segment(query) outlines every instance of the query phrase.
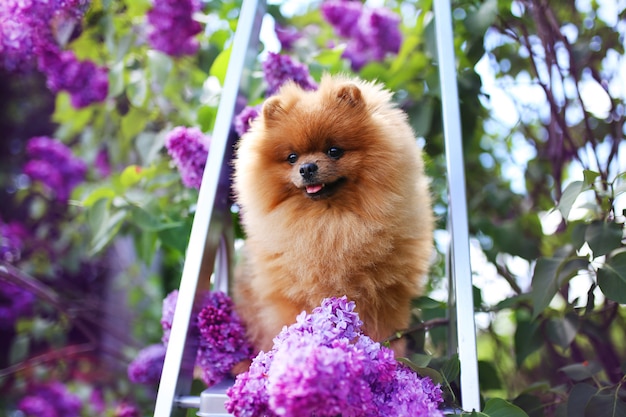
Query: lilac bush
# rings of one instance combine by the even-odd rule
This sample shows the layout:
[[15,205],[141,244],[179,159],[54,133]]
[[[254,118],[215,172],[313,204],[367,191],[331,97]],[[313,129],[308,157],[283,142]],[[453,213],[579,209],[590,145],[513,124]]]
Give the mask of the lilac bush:
[[274,346],[269,353],[260,353],[253,361],[249,371],[238,376],[233,387],[228,392],[227,410],[237,416],[280,416],[284,415],[307,417],[314,415],[320,417],[341,415],[345,417],[368,416],[444,416],[438,408],[442,400],[441,388],[433,384],[429,378],[420,378],[413,372],[396,361],[392,350],[377,343],[361,332],[362,323],[355,311],[355,302],[349,302],[345,297],[325,299],[311,314],[302,313],[298,317],[296,323],[283,329],[274,341]]
[[19,403],[18,408],[26,417],[76,417],[80,416],[82,404],[80,399],[77,395],[70,392],[65,385],[59,382],[52,382],[45,385],[40,385],[33,387],[29,390],[29,395],[25,396]]
[[260,104],[257,106],[247,106],[239,113],[235,116],[234,121],[234,128],[237,134],[241,136],[247,132],[250,128],[251,122],[259,115],[261,108]]
[[74,188],[79,184],[84,181],[87,170],[86,163],[73,154],[71,149],[59,141],[45,136],[31,138],[28,142],[27,147],[27,155],[28,159],[23,169],[25,174],[29,176],[31,180],[40,182],[44,185],[48,192],[55,196],[56,200],[60,202],[66,202]]
[[72,51],[63,51],[57,40],[65,35],[62,31],[79,23],[89,2],[84,0],[62,0],[50,1],[28,0],[8,0],[0,4],[0,65],[10,71],[24,71],[36,68],[46,76],[48,88],[54,93],[66,90],[70,95],[72,105],[76,108],[83,108],[93,103],[102,101],[108,96],[108,76],[106,68],[98,66],[90,60],[79,61]]
[[20,318],[25,318],[30,317],[33,311],[35,296],[30,292],[15,284],[0,280],[0,330],[5,329],[11,329],[15,326],[15,322]]
[[150,45],[155,49],[163,52],[171,56],[178,57],[184,55],[193,55],[198,51],[199,43],[194,37],[203,30],[199,22],[193,20],[193,13],[200,10],[200,2],[197,0],[155,0],[152,9],[147,12],[147,19],[151,26],[149,37]]
[[[224,293],[219,291],[210,291],[202,294],[201,309],[195,317],[195,331],[198,347],[196,357],[196,365],[200,370],[200,378],[207,386],[211,386],[223,380],[230,372],[234,365],[244,360],[250,359],[252,355],[252,347],[245,337],[245,326],[235,311],[232,299]],[[178,297],[178,291],[174,290],[164,299],[161,323],[163,330],[163,344],[167,346],[171,329],[176,304]]]
[[15,263],[20,260],[22,252],[24,248],[24,242],[27,236],[27,230],[21,223],[14,221],[6,223],[0,217],[0,261],[4,261],[10,263]]
[[390,53],[395,54],[399,52],[402,41],[402,35],[399,27],[400,17],[389,9],[383,7],[373,8],[368,7],[359,2],[335,0],[323,2],[321,9],[323,17],[332,25],[339,36],[347,38],[348,40],[343,56],[351,61],[351,66],[354,71],[358,71],[367,63],[373,61],[381,61]]
[[210,144],[210,137],[203,134],[199,129],[194,127],[190,128],[179,126],[170,131],[167,135],[165,145],[181,176],[183,184],[187,187],[199,189],[201,184],[204,170],[207,160]]
[[268,86],[266,95],[270,96],[276,93],[282,85],[288,81],[292,81],[297,84],[305,90],[317,90],[317,84],[310,74],[307,66],[299,62],[288,55],[284,55],[276,53],[270,52],[262,65],[265,80]]
[[153,344],[142,349],[128,367],[128,377],[131,382],[143,384],[153,384],[158,383],[161,375],[166,352],[166,347],[162,344]]

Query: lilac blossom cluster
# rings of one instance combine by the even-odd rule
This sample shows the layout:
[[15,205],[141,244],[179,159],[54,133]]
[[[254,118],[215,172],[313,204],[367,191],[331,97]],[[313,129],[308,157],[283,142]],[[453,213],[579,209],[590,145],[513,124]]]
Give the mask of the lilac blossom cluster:
[[99,67],[89,60],[80,62],[72,51],[61,51],[55,46],[50,46],[40,53],[38,62],[39,68],[47,77],[46,83],[49,89],[55,93],[65,91],[69,93],[72,106],[77,109],[85,107],[93,103],[102,102],[108,95],[108,73],[104,67]]
[[80,21],[88,1],[84,0],[53,0],[49,1],[29,0],[6,0],[0,4],[0,65],[10,71],[22,71],[36,68],[46,76],[48,88],[53,92],[67,91],[70,95],[72,105],[76,108],[82,108],[92,103],[104,100],[108,93],[108,76],[105,68],[96,66],[92,61],[79,61],[72,51],[62,51],[57,40],[62,34],[63,28],[71,28]]
[[196,363],[201,369],[201,379],[208,387],[220,381],[229,374],[234,365],[242,361],[252,359],[252,347],[245,337],[245,328],[241,320],[234,310],[234,306],[231,298],[223,292],[216,291],[210,293],[197,317],[196,322],[199,333],[199,345]]
[[163,52],[171,56],[178,57],[184,55],[194,55],[198,49],[199,44],[195,36],[202,31],[202,27],[199,22],[193,20],[193,13],[200,10],[200,2],[197,0],[155,0],[152,9],[148,11],[147,16],[151,29],[149,36],[150,45],[155,49]]
[[239,113],[235,116],[234,121],[234,128],[236,132],[240,137],[244,135],[250,128],[252,121],[259,115],[261,107],[260,105],[256,106],[247,106]]
[[81,410],[81,401],[79,397],[69,391],[65,385],[59,382],[53,382],[46,385],[37,386],[31,389],[29,395],[22,398],[18,405],[18,409],[27,417],[79,417]]
[[318,86],[310,74],[307,66],[293,59],[288,55],[283,55],[270,52],[262,65],[265,80],[268,87],[266,95],[270,96],[276,93],[284,83],[291,81],[297,84],[305,90],[316,90]]
[[[208,386],[214,385],[228,375],[235,364],[252,357],[252,347],[245,338],[245,329],[243,323],[234,310],[233,302],[225,293],[217,291],[203,293],[201,303],[202,307],[195,319],[196,334],[198,338],[198,348],[196,358],[196,365],[200,371],[200,378]],[[164,298],[161,322],[163,332],[162,345],[153,345],[143,349],[128,367],[128,377],[133,382],[147,384],[157,382],[162,370],[166,347],[169,341],[173,318],[178,297],[178,291],[174,290]]]
[[155,344],[143,348],[129,365],[127,369],[128,377],[131,382],[141,384],[151,384],[158,383],[161,375],[163,363],[165,358],[166,348],[163,344]]
[[53,193],[57,201],[66,203],[72,191],[79,184],[84,181],[87,170],[85,162],[74,156],[70,148],[59,141],[45,136],[31,138],[27,144],[26,150],[28,160],[23,168],[24,173],[29,176],[31,180],[40,182],[45,186],[47,190]]
[[0,217],[0,261],[4,261],[10,263],[15,263],[20,260],[23,248],[24,248],[24,241],[27,236],[27,230],[21,223],[15,222],[11,222],[5,223]]
[[354,71],[358,71],[366,64],[371,61],[382,61],[388,53],[398,53],[402,42],[402,35],[399,28],[400,18],[397,14],[384,7],[370,8],[359,2],[336,0],[329,0],[322,4],[321,11],[324,18],[332,25],[339,36],[347,38],[348,40],[343,56],[351,61],[351,66]]
[[35,300],[35,296],[30,292],[17,285],[10,282],[0,280],[0,329],[6,329],[13,328],[16,321],[20,318],[27,317],[32,314]]
[[253,361],[249,371],[238,376],[234,384],[227,393],[229,397],[225,408],[236,417],[279,416],[309,417],[313,415],[320,417],[341,415],[345,417],[368,416],[421,416],[440,417],[444,414],[438,409],[442,399],[441,389],[428,378],[420,378],[413,372],[396,361],[392,350],[377,343],[361,332],[362,323],[355,311],[355,304],[345,297],[325,299],[311,314],[301,313],[294,324],[286,328],[274,339],[274,347],[267,353],[261,352]]
[[[266,96],[270,96],[278,92],[281,86],[289,81],[296,83],[305,90],[315,90],[319,87],[310,74],[307,66],[294,60],[289,56],[270,52],[262,65],[264,76],[267,86]],[[236,133],[241,136],[249,130],[251,123],[260,113],[261,105],[255,106],[247,106],[235,116],[233,122]]]
[[173,160],[181,176],[183,184],[187,187],[199,189],[202,181],[203,174],[207,160],[210,144],[210,137],[205,135],[196,127],[191,128],[180,126],[170,131],[167,135],[165,142],[166,149]]

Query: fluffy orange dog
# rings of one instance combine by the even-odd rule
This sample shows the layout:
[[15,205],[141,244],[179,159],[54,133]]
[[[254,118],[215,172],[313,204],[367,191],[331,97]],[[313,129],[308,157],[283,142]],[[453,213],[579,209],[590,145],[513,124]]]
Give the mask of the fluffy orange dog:
[[[272,346],[272,340],[284,326],[293,323],[300,312],[313,310],[325,297],[345,295],[355,302],[366,333],[375,340],[383,340],[408,325],[410,317],[410,300],[419,293],[422,279],[427,271],[432,250],[433,217],[427,179],[424,174],[421,154],[405,114],[391,103],[391,94],[379,85],[351,78],[324,76],[317,91],[307,92],[289,83],[263,105],[262,115],[253,122],[251,129],[240,141],[235,162],[235,190],[247,236],[245,262],[236,273],[234,297],[238,312],[246,323],[250,339],[257,349],[268,351]],[[403,354],[403,344],[394,345],[397,354]]]

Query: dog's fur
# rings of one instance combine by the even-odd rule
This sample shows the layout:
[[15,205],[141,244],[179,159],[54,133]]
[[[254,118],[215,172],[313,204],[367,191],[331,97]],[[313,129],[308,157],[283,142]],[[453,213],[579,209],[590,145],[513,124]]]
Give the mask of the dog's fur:
[[[253,123],[250,131],[242,137],[236,152],[234,186],[247,237],[244,263],[237,269],[233,292],[237,309],[247,326],[249,337],[257,349],[266,351],[272,348],[272,340],[284,326],[293,323],[300,312],[313,310],[326,297],[345,295],[355,303],[366,333],[375,340],[383,340],[409,325],[411,298],[419,294],[432,252],[433,217],[427,179],[424,173],[422,157],[405,114],[391,103],[391,94],[380,85],[346,77],[325,75],[317,91],[304,91],[294,84],[288,84],[265,102],[261,115]],[[397,354],[402,354],[404,346],[394,345]]]

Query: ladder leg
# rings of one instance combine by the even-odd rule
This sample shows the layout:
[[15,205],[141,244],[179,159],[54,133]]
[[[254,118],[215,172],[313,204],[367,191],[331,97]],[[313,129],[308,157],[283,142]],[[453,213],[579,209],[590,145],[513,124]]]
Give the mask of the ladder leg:
[[462,147],[460,117],[453,39],[450,0],[435,0],[434,4],[439,74],[441,87],[446,161],[448,178],[449,208],[450,253],[449,274],[451,295],[449,308],[454,309],[453,315],[456,329],[456,339],[460,362],[461,396],[461,405],[466,411],[480,410],[480,395],[479,391],[472,281],[469,247],[469,239],[464,167]]
[[[192,327],[191,319],[199,297],[198,287],[207,286],[207,282],[200,282],[200,278],[210,278],[214,268],[217,249],[227,230],[230,217],[228,203],[229,190],[228,165],[232,143],[231,125],[235,110],[236,101],[244,75],[244,69],[253,67],[251,61],[257,57],[258,36],[265,7],[265,1],[244,0],[233,42],[232,50],[222,95],[219,106],[208,159],[204,173],[184,264],[178,298],[155,407],[154,417],[168,417],[174,415],[184,415],[180,399],[189,394],[190,390],[197,347],[193,345],[189,336]],[[230,261],[222,256],[222,263]],[[215,280],[222,283],[221,279],[216,275]]]

